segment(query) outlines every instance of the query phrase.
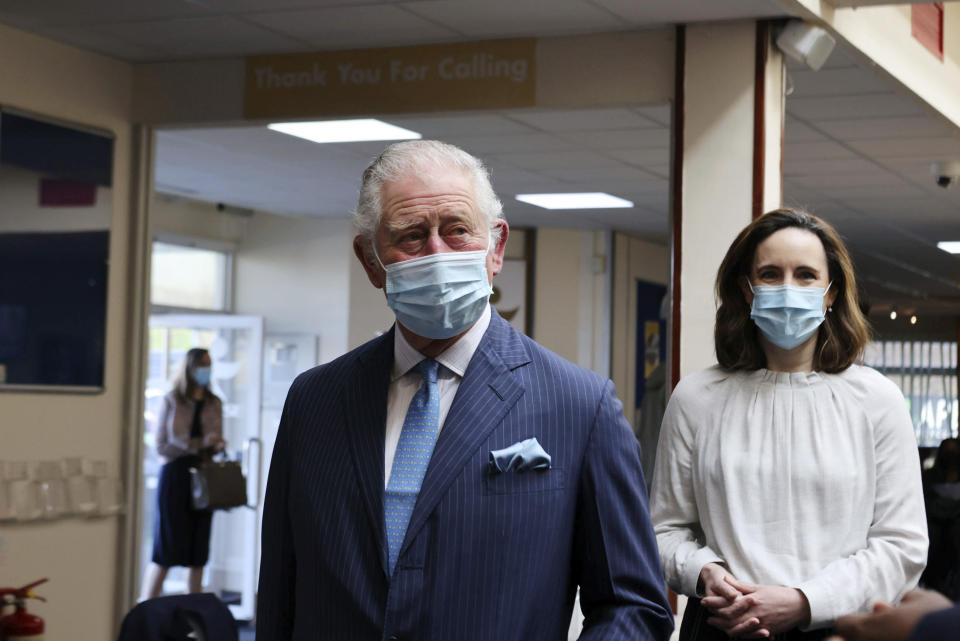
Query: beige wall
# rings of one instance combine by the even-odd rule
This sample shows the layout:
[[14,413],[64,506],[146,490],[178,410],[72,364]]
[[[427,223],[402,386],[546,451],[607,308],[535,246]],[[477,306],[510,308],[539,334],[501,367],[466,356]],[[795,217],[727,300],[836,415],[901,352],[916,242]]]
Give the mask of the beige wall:
[[[126,422],[125,408],[131,392],[131,359],[129,344],[128,274],[140,258],[131,254],[131,94],[133,73],[131,66],[0,25],[0,61],[4,61],[0,82],[0,105],[111,131],[115,134],[112,204],[113,208],[108,294],[105,391],[94,395],[0,393],[0,438],[3,460],[31,460],[77,455],[107,460],[114,474],[120,469]],[[48,523],[4,524],[0,534],[3,552],[0,562],[0,583],[17,585],[46,576],[51,580],[37,591],[49,599],[48,603],[32,602],[31,609],[46,619],[48,640],[76,638],[78,625],[82,625],[84,639],[107,639],[115,637],[115,591],[118,579],[121,518],[114,517],[89,520],[65,519]]]
[[626,409],[625,414],[632,425],[635,421],[634,414],[635,400],[637,337],[637,293],[636,280],[643,280],[669,287],[670,280],[670,252],[668,247],[643,240],[621,233],[615,233],[614,239],[612,322],[611,377],[615,384],[620,398]]

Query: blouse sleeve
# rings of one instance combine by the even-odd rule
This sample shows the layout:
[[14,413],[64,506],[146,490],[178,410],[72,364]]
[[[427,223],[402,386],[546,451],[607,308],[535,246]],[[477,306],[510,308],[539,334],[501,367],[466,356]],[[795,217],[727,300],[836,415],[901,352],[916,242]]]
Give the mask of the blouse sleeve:
[[691,389],[690,381],[685,379],[677,386],[667,406],[661,428],[651,492],[651,513],[665,577],[670,588],[687,596],[696,596],[700,572],[704,565],[711,562],[723,563],[723,559],[705,544],[697,506],[693,475],[693,455],[695,444],[695,433],[691,423],[698,410],[688,407],[694,395],[704,391]]
[[928,541],[918,452],[911,419],[900,391],[893,383],[870,369],[872,380],[866,381],[873,389],[867,395],[864,405],[874,429],[874,459],[876,464],[875,497],[872,522],[869,528],[865,547],[846,557],[836,560],[798,587],[809,600],[811,615],[810,628],[827,627],[839,616],[868,609],[877,601],[896,602],[910,589],[915,586],[925,565]]
[[188,451],[173,432],[173,426],[176,411],[175,402],[168,396],[164,396],[156,422],[154,431],[156,451],[161,456],[171,460],[180,456]]

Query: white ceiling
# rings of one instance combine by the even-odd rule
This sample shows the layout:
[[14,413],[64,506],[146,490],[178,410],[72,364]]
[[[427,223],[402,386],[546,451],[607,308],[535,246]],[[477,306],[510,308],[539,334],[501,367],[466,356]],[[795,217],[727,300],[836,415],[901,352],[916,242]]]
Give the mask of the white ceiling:
[[[664,242],[666,235],[669,147],[669,108],[665,106],[565,111],[516,110],[440,116],[389,118],[389,122],[462,147],[484,159],[492,172],[493,182],[504,203],[506,215],[513,225],[541,225],[621,228]],[[159,131],[156,180],[158,191],[239,206],[298,215],[344,218],[356,203],[359,175],[387,143],[379,142],[318,145],[260,127]],[[551,212],[514,200],[516,193],[606,191],[635,202],[635,209],[588,212]]]
[[627,30],[659,24],[783,15],[784,11],[775,0],[493,0],[430,0],[408,1],[362,0],[0,0],[0,22],[120,59],[136,62],[420,44],[521,36],[537,36]]
[[[635,29],[657,24],[783,15],[774,0],[431,0],[408,2],[335,0],[0,0],[0,21],[113,57],[135,62],[458,41],[511,36],[537,36]],[[960,240],[960,187],[947,191],[935,186],[928,166],[937,159],[960,158],[959,130],[838,49],[819,73],[789,64],[794,93],[788,98],[784,165],[785,203],[805,206],[834,223],[847,238],[873,302],[880,307],[909,300],[923,313],[960,312],[960,258],[935,249],[937,240]],[[389,121],[462,146],[487,161],[512,224],[625,229],[654,240],[667,240],[669,109],[665,106],[639,106],[631,108],[582,111],[517,110],[402,117]],[[298,215],[345,217],[355,203],[358,176],[384,143],[316,145],[258,127],[160,131],[158,136],[157,189],[216,202]],[[548,212],[512,199],[519,192],[603,190],[636,202],[636,209],[587,212]]]

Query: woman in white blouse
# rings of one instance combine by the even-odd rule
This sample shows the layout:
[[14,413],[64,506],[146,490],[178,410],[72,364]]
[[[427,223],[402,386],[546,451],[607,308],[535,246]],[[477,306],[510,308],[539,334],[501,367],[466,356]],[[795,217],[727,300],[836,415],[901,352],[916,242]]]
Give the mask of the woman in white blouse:
[[680,633],[680,640],[746,638],[821,639],[839,616],[869,609],[875,601],[895,602],[918,581],[926,556],[927,540],[918,453],[911,420],[899,388],[876,371],[856,364],[869,337],[867,322],[859,308],[853,266],[841,239],[828,223],[803,212],[783,208],[760,217],[741,232],[728,251],[717,276],[718,311],[714,338],[719,365],[684,378],[671,396],[663,421],[651,497],[651,509],[665,575],[671,588],[690,597]]

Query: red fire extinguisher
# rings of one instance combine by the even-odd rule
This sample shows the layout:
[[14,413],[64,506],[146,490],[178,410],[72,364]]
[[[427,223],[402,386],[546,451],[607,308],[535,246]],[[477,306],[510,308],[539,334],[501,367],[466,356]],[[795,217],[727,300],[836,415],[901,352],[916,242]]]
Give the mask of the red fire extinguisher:
[[44,641],[44,623],[43,619],[27,612],[25,606],[26,599],[47,600],[34,594],[32,588],[49,580],[45,578],[19,588],[0,588],[0,608],[11,605],[16,609],[13,613],[6,616],[0,617],[0,641]]

